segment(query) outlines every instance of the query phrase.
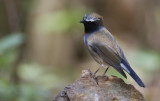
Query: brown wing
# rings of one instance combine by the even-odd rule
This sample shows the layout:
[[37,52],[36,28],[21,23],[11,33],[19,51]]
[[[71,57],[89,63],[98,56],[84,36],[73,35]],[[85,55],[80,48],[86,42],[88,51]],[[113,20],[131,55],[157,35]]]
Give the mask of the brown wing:
[[90,46],[93,51],[97,53],[100,58],[105,62],[110,65],[114,68],[126,78],[126,76],[123,70],[120,65],[121,61],[122,61],[121,57],[110,48],[102,44],[96,43],[92,43]]

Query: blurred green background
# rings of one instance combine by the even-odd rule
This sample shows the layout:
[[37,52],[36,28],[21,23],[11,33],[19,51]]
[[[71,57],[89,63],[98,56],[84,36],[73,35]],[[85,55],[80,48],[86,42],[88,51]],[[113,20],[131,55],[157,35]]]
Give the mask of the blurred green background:
[[[145,89],[138,86],[129,75],[127,80],[122,77],[118,72],[110,68],[107,74],[110,75],[115,75],[124,79],[128,83],[132,84],[143,93],[147,101],[159,101],[160,97],[160,55],[160,0],[86,0],[0,0],[0,101],[51,101],[61,89],[70,84],[80,77],[81,70],[90,68],[94,72],[99,66],[91,57],[85,48],[83,41],[83,34],[84,30],[83,25],[78,22],[82,19],[85,13],[90,12],[96,12],[103,16],[105,25],[111,33],[115,36],[119,43],[132,67],[141,78],[146,85]],[[98,74],[100,75],[105,71],[102,68]]]

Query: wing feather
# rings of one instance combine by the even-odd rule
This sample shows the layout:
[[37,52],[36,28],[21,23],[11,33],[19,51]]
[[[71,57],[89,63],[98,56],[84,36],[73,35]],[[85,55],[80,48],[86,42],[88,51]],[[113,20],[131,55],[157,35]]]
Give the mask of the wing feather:
[[106,48],[103,44],[95,43],[91,43],[93,44],[89,46],[93,49],[91,50],[93,50],[97,53],[99,57],[103,59],[103,61],[110,65],[114,68],[121,74],[126,78],[127,78],[123,70],[120,65],[121,61],[121,57],[115,53],[112,49],[106,46]]

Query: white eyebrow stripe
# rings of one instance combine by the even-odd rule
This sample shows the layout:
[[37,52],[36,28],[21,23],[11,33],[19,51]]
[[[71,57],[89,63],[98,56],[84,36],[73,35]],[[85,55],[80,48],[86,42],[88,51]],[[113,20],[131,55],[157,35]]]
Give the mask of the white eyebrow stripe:
[[86,19],[86,21],[91,21],[92,22],[96,20],[92,19]]
[[86,18],[85,21],[89,21],[93,22],[97,20],[101,20],[97,18]]

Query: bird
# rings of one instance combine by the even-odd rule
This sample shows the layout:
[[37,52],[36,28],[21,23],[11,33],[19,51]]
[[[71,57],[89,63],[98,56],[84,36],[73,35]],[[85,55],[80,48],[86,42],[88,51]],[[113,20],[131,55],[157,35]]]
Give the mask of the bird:
[[82,23],[84,26],[84,32],[85,30],[83,37],[84,43],[91,56],[92,56],[95,61],[101,65],[96,71],[94,74],[96,74],[99,70],[102,67],[106,68],[106,69],[103,75],[105,75],[107,71],[110,66],[114,68],[116,70],[123,76],[127,79],[127,77],[124,71],[126,71],[137,83],[140,87],[144,87],[145,89],[145,86],[141,79],[139,77],[134,71],[131,67],[124,54],[124,53],[120,47],[120,46],[117,42],[113,36],[104,26],[103,21],[103,17],[100,15],[96,13],[87,13],[83,18],[83,20],[79,22]]

